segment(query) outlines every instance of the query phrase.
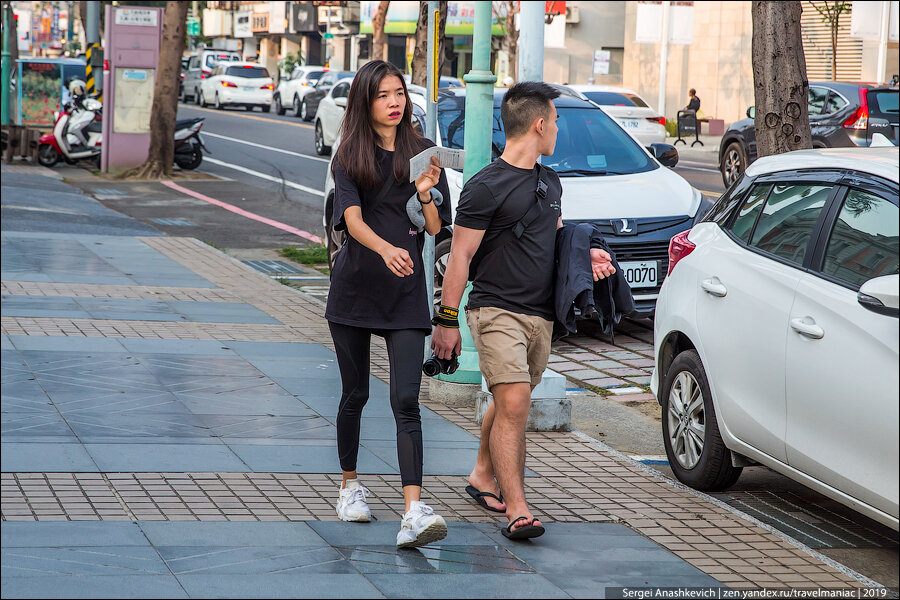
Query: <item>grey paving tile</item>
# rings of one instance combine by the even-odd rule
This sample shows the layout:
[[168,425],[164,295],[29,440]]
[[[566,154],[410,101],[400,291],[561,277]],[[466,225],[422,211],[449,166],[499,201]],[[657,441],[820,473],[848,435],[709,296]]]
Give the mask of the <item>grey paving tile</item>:
[[4,472],[98,472],[98,467],[82,445],[73,443],[9,442],[4,441],[0,446],[0,469]]
[[33,379],[22,381],[4,381],[0,387],[0,404],[3,412],[11,411],[32,413],[31,414],[51,412],[55,412],[55,408],[43,389],[37,381]]
[[565,598],[570,597],[545,578],[537,574],[436,574],[412,574],[401,577],[391,574],[372,574],[365,577],[389,598]]
[[[640,576],[618,575],[610,577],[570,574],[543,574],[546,579],[561,589],[571,597],[590,599],[604,597],[609,593],[615,593],[607,588],[627,588],[631,593],[631,597],[637,598],[640,590],[650,590],[661,587],[672,588],[684,587],[689,588],[714,587],[724,587],[718,581],[701,573],[701,576],[669,575],[644,575]],[[609,597],[624,597],[621,595],[614,595]]]
[[213,573],[229,574],[242,573],[250,575],[304,573],[336,573],[355,574],[360,573],[353,565],[346,561],[338,551],[330,547],[284,546],[271,545],[264,547],[229,546],[225,547],[209,546],[197,547],[179,546],[158,548],[159,552],[169,567],[175,575]]
[[329,547],[322,537],[305,522],[174,522],[140,521],[139,526],[149,542],[158,547],[273,547]]
[[282,324],[280,321],[250,304],[230,302],[181,301],[166,301],[166,305],[174,312],[184,316],[188,321],[205,322],[245,323],[266,324]]
[[190,355],[196,354],[205,355],[218,355],[235,356],[234,351],[229,347],[234,343],[214,340],[192,340],[148,339],[127,338],[121,340],[121,344],[127,351],[144,354],[152,353]]
[[[329,544],[336,547],[380,547],[385,551],[389,550],[394,553],[402,552],[395,547],[397,533],[399,530],[399,521],[376,521],[366,524],[337,521],[311,521],[307,524]],[[474,524],[451,521],[448,525],[448,535],[444,539],[429,545],[429,547],[458,546],[494,546],[493,540]]]
[[[119,444],[111,443],[103,444],[85,443],[84,448],[97,464],[102,472],[246,472],[251,469],[226,446],[221,444],[165,444],[161,443],[149,444],[123,443]],[[78,471],[78,469],[65,469],[69,471]]]
[[[303,473],[340,473],[341,471],[335,446],[287,445],[257,445],[230,444],[230,449],[255,472]],[[357,468],[361,473],[372,474],[395,474],[399,471],[382,460],[364,447],[359,450]]]
[[88,352],[112,352],[121,353],[124,349],[119,340],[112,338],[93,338],[42,336],[20,336],[10,336],[10,340],[18,351],[58,351],[62,350],[81,353]]
[[338,547],[341,554],[361,572],[365,574],[376,574],[391,573],[398,574],[453,573],[498,573],[510,575],[518,573],[533,573],[528,565],[517,559],[505,549],[499,546],[456,545],[444,544],[431,547],[421,547],[414,550],[399,549],[394,545],[351,547]]
[[[424,475],[449,475],[468,476],[471,472],[476,460],[478,452],[478,442],[474,441],[472,448],[435,448],[426,441],[424,445],[423,470]],[[362,441],[363,446],[391,466],[399,471],[399,465],[396,444],[374,446],[371,442]],[[429,440],[426,433],[424,439]]]
[[62,545],[50,548],[2,548],[3,577],[34,577],[39,572],[41,577],[51,576],[74,575],[89,577],[108,575],[169,575],[169,570],[154,548],[148,545],[140,546],[128,546],[74,547]]
[[302,573],[258,575],[257,576],[217,574],[213,575],[178,575],[178,580],[191,597],[216,598],[381,598],[385,597],[362,574],[306,574]]
[[98,547],[109,546],[124,547],[129,546],[138,547],[142,546],[149,547],[148,541],[137,524],[130,522],[90,522],[47,521],[43,522],[4,522],[0,532],[3,548],[55,548]]
[[161,598],[185,598],[189,597],[173,575],[130,575],[85,577],[81,576],[55,576],[26,578],[18,577],[10,577],[2,576],[2,597],[7,598],[84,598],[88,599]]
[[321,358],[326,359],[334,359],[334,353],[320,344],[277,342],[253,342],[235,341],[228,344],[242,356],[250,359],[270,357],[279,358],[286,358],[291,357],[311,359]]
[[3,334],[0,338],[0,350],[6,351],[7,350],[14,350],[14,347],[8,335]]
[[58,413],[44,412],[13,413],[4,411],[2,418],[2,434],[7,441],[16,441],[21,436],[72,436],[72,430]]
[[582,369],[580,370],[567,371],[563,373],[567,378],[582,380],[597,378],[603,375],[598,371],[590,369]]
[[[476,437],[446,419],[440,418],[430,418],[423,415],[422,422],[423,436],[433,441],[450,441],[467,442],[478,441]],[[361,420],[361,439],[368,440],[396,440],[396,424],[393,416],[383,417],[368,416],[368,404]],[[326,417],[330,421],[335,422],[335,418]]]

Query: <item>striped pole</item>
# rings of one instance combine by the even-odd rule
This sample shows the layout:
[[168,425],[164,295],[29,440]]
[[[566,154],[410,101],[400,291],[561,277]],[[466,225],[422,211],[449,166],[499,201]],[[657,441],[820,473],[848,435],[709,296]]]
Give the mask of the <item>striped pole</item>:
[[102,86],[98,86],[96,78],[102,75],[103,51],[99,43],[88,44],[86,51],[86,90],[88,95],[98,93],[98,100],[102,102]]
[[86,51],[86,84],[87,92],[89,95],[94,93],[95,89],[95,79],[92,66],[92,55],[95,47],[99,47],[99,44],[88,44]]

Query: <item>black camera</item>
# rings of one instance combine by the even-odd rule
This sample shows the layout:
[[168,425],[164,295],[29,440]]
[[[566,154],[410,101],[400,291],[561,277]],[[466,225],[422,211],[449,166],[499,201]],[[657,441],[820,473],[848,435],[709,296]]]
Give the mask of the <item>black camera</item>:
[[452,374],[460,367],[457,357],[454,353],[450,359],[442,359],[433,354],[425,361],[422,368],[424,374],[430,377],[434,377],[441,373],[446,374]]

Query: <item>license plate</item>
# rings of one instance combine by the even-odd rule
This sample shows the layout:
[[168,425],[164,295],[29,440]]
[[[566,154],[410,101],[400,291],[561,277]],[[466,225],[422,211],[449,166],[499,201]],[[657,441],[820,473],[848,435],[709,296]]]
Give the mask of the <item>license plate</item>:
[[256,90],[254,89],[256,88],[252,87],[245,86],[241,88],[241,89],[246,92],[250,92]]
[[624,119],[622,122],[623,127],[626,129],[638,129],[640,125],[640,121],[635,119]]
[[656,287],[658,278],[658,261],[649,261],[647,262],[619,262],[619,267],[624,273],[625,278],[631,288],[641,288]]

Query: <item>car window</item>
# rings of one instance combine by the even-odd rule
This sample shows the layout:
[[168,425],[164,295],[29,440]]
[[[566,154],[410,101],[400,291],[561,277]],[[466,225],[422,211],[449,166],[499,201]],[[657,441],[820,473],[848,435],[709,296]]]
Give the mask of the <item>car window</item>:
[[348,82],[341,82],[333,88],[332,93],[333,98],[347,97],[349,93],[350,83]]
[[810,87],[808,93],[808,112],[810,116],[821,115],[826,102],[829,90],[818,87]]
[[317,86],[325,86],[333,84],[335,78],[333,74],[327,73],[321,77],[317,82]]
[[646,107],[647,105],[637,96],[633,94],[611,92],[593,91],[583,92],[585,96],[594,102],[600,105],[619,106],[631,106]]
[[[306,73],[306,80],[312,83],[314,83],[324,75],[325,71],[310,71]],[[298,78],[302,79],[302,75]]]
[[853,189],[847,195],[829,240],[825,254],[822,272],[839,280],[857,289],[868,280],[880,276],[898,273],[900,269],[900,232],[897,227],[900,220],[900,209],[890,201],[864,191]]
[[751,241],[751,245],[798,265],[802,265],[816,223],[831,191],[831,186],[810,184],[775,184],[768,195],[767,200],[753,230]]
[[877,91],[869,91],[867,94],[867,102],[871,113],[877,115],[888,116],[896,118],[900,110],[900,91],[894,90],[879,90]]
[[246,66],[234,66],[222,67],[225,71],[225,75],[236,77],[256,79],[257,78],[268,78],[269,74],[266,68],[262,67],[252,66],[244,65]]
[[189,67],[190,69],[194,69],[198,68],[199,64],[199,58],[195,56],[194,56],[190,58]]
[[845,107],[848,103],[839,95],[834,92],[830,92],[824,110],[824,114],[831,114]]
[[772,187],[771,183],[755,186],[740,209],[730,229],[734,234],[745,242],[749,243],[753,228],[762,210],[769,192]]

